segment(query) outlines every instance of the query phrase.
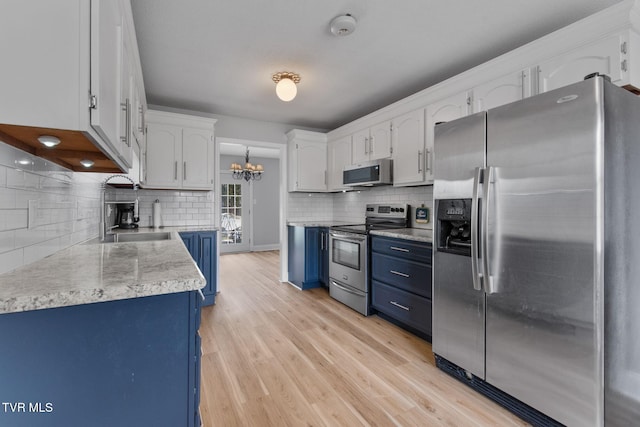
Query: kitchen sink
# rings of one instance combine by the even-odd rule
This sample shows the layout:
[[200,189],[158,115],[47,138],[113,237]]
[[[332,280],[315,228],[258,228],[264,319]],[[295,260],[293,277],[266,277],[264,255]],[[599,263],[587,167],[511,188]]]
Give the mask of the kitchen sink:
[[150,241],[169,240],[172,238],[170,232],[155,232],[143,233],[137,232],[139,233],[120,233],[114,234],[115,238],[114,242],[143,242]]
[[142,242],[155,241],[172,240],[172,232],[133,232],[131,233],[123,233],[107,234],[103,241],[98,238],[87,241],[86,244],[107,243],[111,243]]

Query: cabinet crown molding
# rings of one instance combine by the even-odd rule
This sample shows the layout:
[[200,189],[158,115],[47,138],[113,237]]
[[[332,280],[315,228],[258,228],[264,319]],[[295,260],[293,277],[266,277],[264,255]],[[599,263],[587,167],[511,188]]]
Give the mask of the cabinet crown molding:
[[294,129],[286,133],[286,135],[289,142],[295,139],[300,140],[304,140],[312,142],[327,142],[327,134],[318,132],[302,130],[298,129]]
[[218,120],[213,118],[189,115],[185,114],[155,110],[147,110],[146,118],[147,122],[167,124],[171,124],[181,126],[205,128],[212,128]]

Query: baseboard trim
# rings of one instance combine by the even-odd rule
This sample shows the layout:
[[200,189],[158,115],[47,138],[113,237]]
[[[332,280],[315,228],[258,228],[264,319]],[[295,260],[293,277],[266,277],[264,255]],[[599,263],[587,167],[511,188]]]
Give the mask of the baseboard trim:
[[271,244],[267,245],[255,245],[251,247],[251,252],[266,251],[279,250],[280,248],[280,244]]

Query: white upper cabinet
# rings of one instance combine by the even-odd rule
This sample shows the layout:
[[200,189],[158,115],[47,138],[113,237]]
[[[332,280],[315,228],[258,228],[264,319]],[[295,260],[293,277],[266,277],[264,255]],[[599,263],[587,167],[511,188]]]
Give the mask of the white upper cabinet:
[[[146,140],[146,148],[144,178],[142,183],[144,187],[171,188],[179,188],[180,184],[178,169],[178,165],[181,161],[182,143],[182,128],[178,126],[159,123],[156,123],[149,119],[147,125]],[[148,114],[153,113],[149,110]]]
[[214,151],[213,129],[208,129],[192,128],[184,127],[182,133],[183,144],[182,151],[182,187],[196,189],[212,189],[213,179],[213,163]]
[[295,129],[287,133],[288,143],[288,175],[289,183],[288,188],[290,192],[302,191],[315,192],[323,192],[327,191],[327,151],[326,134]]
[[[118,137],[120,146],[118,149],[119,156],[127,167],[132,167],[133,151],[133,144],[132,121],[131,113],[132,113],[131,103],[132,97],[132,60],[128,45],[121,42],[120,63],[120,70],[121,76],[120,81],[119,112],[119,126],[118,124],[119,133]],[[126,30],[122,27],[122,36]]]
[[142,186],[146,188],[171,189],[213,190],[214,126],[216,120],[179,114],[151,111],[147,111],[146,147],[145,149]]
[[[38,143],[30,134],[47,132],[61,138],[61,144],[47,152],[47,157],[69,168],[76,170],[104,172],[127,172],[133,160],[130,145],[124,145],[120,137],[124,136],[126,124],[121,106],[122,99],[126,99],[127,81],[123,81],[133,68],[136,74],[141,76],[137,46],[130,4],[128,0],[60,0],[54,1],[36,0],[30,1],[8,0],[3,3],[0,18],[0,49],[4,65],[0,86],[0,130],[26,145],[38,149]],[[93,169],[85,169],[80,166],[78,152],[83,152],[96,163]],[[142,81],[138,87],[144,93]],[[95,146],[104,154],[96,153]]]
[[125,56],[123,43],[124,39],[122,15],[117,1],[101,0],[91,0],[91,92],[92,106],[91,111],[91,124],[102,137],[107,142],[119,153],[122,147],[121,133],[121,103],[122,67]]
[[391,121],[385,121],[366,129],[357,132],[352,135],[352,164],[358,164],[367,161],[391,157]]
[[352,140],[350,135],[333,141],[329,141],[327,145],[328,155],[328,191],[341,191],[351,188],[343,186],[343,171],[345,166],[351,165],[352,145]]
[[608,75],[613,83],[620,84],[627,79],[627,74],[630,63],[626,57],[630,46],[621,33],[603,39],[591,44],[576,49],[539,64],[538,69],[538,81],[540,93],[548,91],[581,81],[588,75],[596,72]]
[[435,125],[441,122],[446,122],[463,117],[471,113],[471,92],[464,91],[427,106],[426,113],[426,142],[425,155],[426,159],[425,174],[425,182],[431,184],[434,178],[433,171],[433,165],[434,129]]
[[425,155],[425,109],[422,108],[393,119],[392,124],[393,158],[393,182],[394,186],[403,185],[416,185],[424,183],[426,162]]
[[496,107],[520,100],[532,95],[531,81],[529,68],[500,77],[489,82],[475,87],[473,90],[474,100],[474,107],[473,112],[485,111]]

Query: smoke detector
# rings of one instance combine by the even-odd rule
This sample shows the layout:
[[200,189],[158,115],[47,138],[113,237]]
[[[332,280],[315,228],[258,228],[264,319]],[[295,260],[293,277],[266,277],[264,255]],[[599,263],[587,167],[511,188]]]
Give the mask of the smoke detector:
[[336,36],[345,36],[349,35],[355,31],[356,25],[356,19],[349,14],[345,14],[337,17],[332,20],[330,26],[331,32]]

